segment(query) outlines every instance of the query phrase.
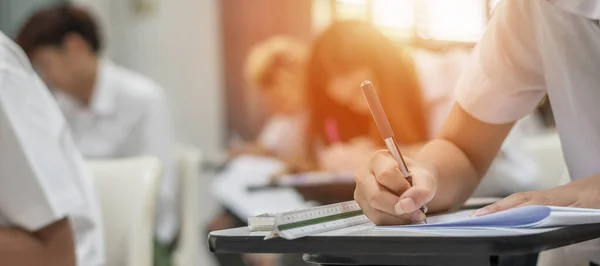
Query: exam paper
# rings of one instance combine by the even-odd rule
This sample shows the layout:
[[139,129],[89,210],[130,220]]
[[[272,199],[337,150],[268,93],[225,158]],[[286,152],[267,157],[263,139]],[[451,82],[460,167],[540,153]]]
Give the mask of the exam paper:
[[211,191],[216,198],[224,205],[230,209],[238,218],[243,219],[265,213],[274,213],[296,209],[310,207],[294,189],[285,189],[269,190],[254,192],[247,191],[247,187],[251,185],[266,184],[270,181],[270,176],[284,169],[284,163],[274,159],[256,156],[241,156],[234,159],[226,169],[218,175],[211,185],[212,187]]
[[525,206],[479,217],[469,217],[473,210],[466,210],[451,214],[432,216],[428,217],[428,223],[408,225],[377,227],[382,230],[392,230],[400,228],[430,228],[434,227],[439,228],[487,228],[535,228],[558,227],[573,225],[585,224],[600,223],[600,210],[564,207],[538,206]]

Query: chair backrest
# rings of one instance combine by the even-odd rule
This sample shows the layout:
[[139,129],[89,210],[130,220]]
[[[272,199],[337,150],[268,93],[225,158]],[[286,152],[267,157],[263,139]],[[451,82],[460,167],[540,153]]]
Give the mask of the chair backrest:
[[151,266],[153,262],[153,236],[156,199],[161,176],[161,164],[159,160],[154,158],[131,158],[123,159],[88,162],[94,176],[95,184],[102,211],[107,257],[106,265],[117,266]]
[[179,192],[181,230],[180,235],[173,258],[173,262],[174,266],[200,265],[199,258],[201,249],[201,245],[200,241],[202,237],[200,229],[200,208],[198,207],[201,203],[200,194],[200,177],[202,155],[200,151],[196,149],[187,147],[178,147],[178,161],[180,181]]

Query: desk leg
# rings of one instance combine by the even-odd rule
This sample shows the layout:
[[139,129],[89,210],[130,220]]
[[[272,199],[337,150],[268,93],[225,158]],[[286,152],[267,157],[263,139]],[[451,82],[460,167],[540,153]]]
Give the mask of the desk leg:
[[387,255],[375,256],[353,256],[335,255],[305,254],[303,258],[307,262],[323,266],[337,266],[341,265],[352,266],[415,266],[413,265],[425,266],[498,266],[498,261],[497,257],[492,257],[484,255],[480,256],[391,256]]

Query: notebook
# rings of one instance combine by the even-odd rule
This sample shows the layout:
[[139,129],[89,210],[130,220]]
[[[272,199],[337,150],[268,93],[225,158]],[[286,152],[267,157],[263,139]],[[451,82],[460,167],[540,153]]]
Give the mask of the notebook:
[[538,228],[559,227],[573,225],[600,223],[600,210],[579,208],[563,207],[537,206],[526,206],[515,208],[492,214],[479,217],[470,217],[474,210],[461,211],[456,213],[428,217],[428,224],[418,224],[398,226],[383,226],[377,228],[381,230],[391,230],[408,227],[417,228],[483,228],[487,227],[492,228]]

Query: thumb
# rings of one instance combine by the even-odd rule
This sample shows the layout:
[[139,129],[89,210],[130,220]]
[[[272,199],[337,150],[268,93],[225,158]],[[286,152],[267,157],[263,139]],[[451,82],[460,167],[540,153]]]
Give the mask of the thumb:
[[396,206],[396,213],[408,213],[413,212],[418,210],[432,200],[435,195],[437,189],[436,185],[435,178],[432,174],[427,171],[423,170],[419,168],[415,168],[412,174],[412,186],[403,193],[402,194],[399,201]]
[[410,213],[418,210],[429,202],[433,198],[434,194],[431,189],[425,187],[421,187],[413,186],[403,193],[395,207],[396,213],[399,215],[406,213]]

